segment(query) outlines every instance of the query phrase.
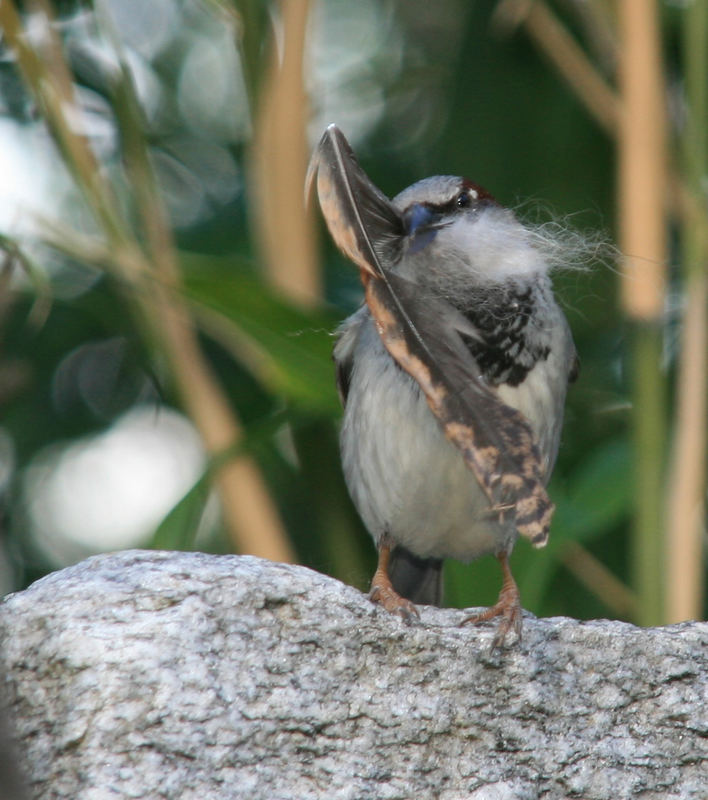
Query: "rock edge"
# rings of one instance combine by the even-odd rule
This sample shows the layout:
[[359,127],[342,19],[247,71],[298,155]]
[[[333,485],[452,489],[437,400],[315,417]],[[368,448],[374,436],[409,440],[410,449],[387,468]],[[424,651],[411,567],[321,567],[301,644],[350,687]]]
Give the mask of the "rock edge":
[[495,625],[459,628],[462,611],[422,608],[420,624],[408,625],[372,605],[359,591],[311,570],[247,557],[131,551],[95,557],[46,577],[0,604],[4,696],[31,796],[39,798],[209,798],[299,798],[439,798],[445,800],[468,798],[705,798],[708,770],[708,623],[693,623],[643,630],[621,622],[525,618],[523,643],[500,653],[488,653]]

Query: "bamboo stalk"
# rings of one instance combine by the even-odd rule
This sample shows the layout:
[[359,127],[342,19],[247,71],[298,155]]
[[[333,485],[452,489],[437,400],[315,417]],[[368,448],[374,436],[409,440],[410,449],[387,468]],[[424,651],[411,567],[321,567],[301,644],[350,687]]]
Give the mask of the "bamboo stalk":
[[655,3],[651,0],[621,0],[622,47],[620,79],[623,102],[619,143],[619,188],[622,249],[625,254],[622,276],[622,306],[630,318],[652,323],[662,319],[666,276],[666,233],[664,199],[666,192],[666,164],[665,97],[659,45],[659,34]]
[[708,300],[708,282],[705,274],[695,274],[687,282],[687,305],[684,313],[680,364],[676,388],[676,401],[677,405],[674,447],[669,482],[667,521],[667,588],[665,618],[669,623],[702,618],[704,583],[703,539],[705,522],[706,397],[708,330],[706,315]]
[[669,622],[701,618],[704,590],[703,536],[705,521],[706,446],[706,389],[708,381],[708,208],[706,188],[702,184],[708,174],[708,138],[704,129],[708,114],[708,2],[696,2],[684,9],[683,51],[685,88],[688,109],[683,139],[682,160],[687,181],[702,212],[685,218],[682,234],[686,303],[684,310],[676,394],[675,438],[669,482],[667,532],[668,541],[666,615]]
[[[148,304],[146,312],[156,315],[156,325],[180,395],[187,411],[200,433],[208,452],[213,455],[223,454],[241,438],[241,425],[221,390],[201,352],[195,331],[185,305],[178,294],[157,286],[154,298]],[[215,480],[219,491],[224,517],[234,545],[238,552],[251,554],[277,561],[294,562],[296,557],[259,469],[251,458],[242,456],[226,461],[217,471]]]
[[[603,77],[558,18],[543,0],[500,0],[493,18],[493,24],[500,30],[507,30],[522,24],[530,39],[568,85],[576,94],[595,121],[607,134],[616,139],[618,135],[622,103],[618,93]],[[668,174],[667,204],[677,219],[690,224],[703,212],[702,205],[688,186],[682,175],[672,168]],[[602,27],[607,24],[609,16],[606,9],[594,8],[598,0],[583,9],[585,14],[602,14],[603,18],[596,23]],[[613,61],[619,61],[619,47],[613,55]],[[610,37],[605,37],[605,43],[610,44]]]
[[305,208],[303,196],[308,150],[306,131],[308,105],[303,78],[303,60],[310,3],[306,0],[282,0],[279,6],[282,19],[283,37],[282,59],[274,49],[270,68],[262,88],[253,153],[252,186],[256,212],[256,226],[267,273],[273,285],[290,299],[305,305],[311,305],[320,299],[322,291],[314,231],[313,212]]
[[[157,278],[151,293],[142,295],[143,315],[151,319],[171,367],[176,386],[186,410],[199,430],[207,450],[212,456],[224,453],[238,441],[242,433],[240,422],[220,388],[200,349],[196,332],[186,305],[182,299],[182,285],[171,231],[142,135],[139,106],[128,70],[123,65],[121,82],[116,100],[124,134],[126,168],[136,192],[136,200],[146,235],[147,245]],[[294,562],[295,555],[258,468],[249,457],[227,460],[216,472],[216,483],[219,489],[224,517],[234,545],[238,551],[280,561]]]
[[619,100],[613,88],[605,81],[580,47],[559,20],[544,3],[531,0],[502,0],[495,11],[494,24],[502,28],[523,24],[531,39],[573,90],[601,127],[610,135],[616,135],[619,115]]
[[[232,447],[241,434],[240,424],[200,350],[197,334],[181,295],[180,279],[169,223],[154,180],[140,126],[139,112],[127,70],[123,69],[122,119],[127,137],[127,167],[135,193],[139,214],[144,224],[148,248],[145,252],[122,217],[112,193],[101,172],[86,137],[76,132],[76,120],[81,117],[73,95],[73,85],[52,20],[51,8],[47,0],[33,0],[39,14],[44,16],[46,27],[43,57],[31,49],[13,0],[1,0],[0,5],[0,26],[14,51],[25,80],[33,92],[58,143],[107,240],[105,265],[121,280],[145,330],[150,331],[169,364],[178,394],[211,455],[218,455]],[[222,466],[216,478],[222,501],[226,525],[238,550],[276,560],[293,561],[294,555],[274,505],[255,463],[243,456]],[[76,119],[66,119],[70,112]]]
[[601,599],[614,613],[622,617],[635,617],[637,609],[637,603],[635,594],[588,550],[577,542],[566,542],[561,549],[561,559],[565,565],[582,584]]
[[511,24],[523,24],[528,34],[572,88],[601,127],[618,141],[620,169],[619,173],[620,245],[624,254],[621,287],[621,304],[632,324],[633,434],[636,466],[633,553],[638,621],[652,625],[662,619],[663,511],[663,466],[665,442],[665,385],[660,369],[662,342],[661,322],[666,278],[666,239],[664,202],[685,218],[695,213],[695,203],[682,180],[674,174],[667,180],[665,158],[665,110],[656,8],[653,0],[623,0],[618,4],[621,30],[618,58],[620,69],[620,90],[618,95],[607,83],[543,0],[503,0],[497,9],[498,17]]
[[620,0],[620,82],[622,110],[619,132],[619,208],[620,242],[623,253],[621,280],[621,299],[624,312],[634,325],[632,330],[633,378],[633,430],[635,461],[635,516],[632,546],[632,560],[638,604],[637,621],[647,626],[663,622],[664,545],[663,538],[663,459],[665,440],[665,389],[660,367],[662,348],[662,321],[666,274],[666,226],[664,200],[666,192],[665,102],[656,4],[650,0]]

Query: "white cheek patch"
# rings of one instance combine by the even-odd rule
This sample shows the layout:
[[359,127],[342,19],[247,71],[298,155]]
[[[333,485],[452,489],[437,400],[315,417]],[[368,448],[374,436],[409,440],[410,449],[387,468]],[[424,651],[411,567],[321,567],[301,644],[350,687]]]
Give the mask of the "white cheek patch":
[[509,211],[501,209],[489,209],[481,213],[477,219],[472,221],[467,217],[461,217],[438,232],[436,242],[441,254],[448,258],[452,257],[458,263],[467,262],[468,268],[475,277],[498,281],[518,276],[522,277],[548,271],[549,265],[531,241],[531,231],[518,222]]

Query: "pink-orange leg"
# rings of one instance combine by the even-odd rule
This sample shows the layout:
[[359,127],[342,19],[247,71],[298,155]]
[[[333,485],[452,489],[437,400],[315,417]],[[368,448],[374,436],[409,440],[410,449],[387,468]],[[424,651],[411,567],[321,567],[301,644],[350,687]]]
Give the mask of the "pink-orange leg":
[[378,551],[378,564],[372,580],[369,596],[370,600],[380,605],[389,612],[397,614],[408,622],[414,617],[419,617],[419,612],[413,603],[396,592],[389,577],[388,568],[391,551],[391,547],[384,543],[380,543]]
[[508,632],[513,629],[520,642],[522,626],[522,610],[520,602],[520,594],[516,583],[511,572],[507,553],[497,555],[503,574],[503,582],[497,603],[482,613],[470,616],[464,619],[460,625],[470,622],[474,624],[492,619],[498,616],[502,617],[492,643],[492,650],[499,648],[503,645]]

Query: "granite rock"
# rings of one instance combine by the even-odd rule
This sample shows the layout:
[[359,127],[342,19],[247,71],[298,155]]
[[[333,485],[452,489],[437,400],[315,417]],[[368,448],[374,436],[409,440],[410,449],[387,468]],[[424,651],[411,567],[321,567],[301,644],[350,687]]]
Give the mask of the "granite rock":
[[708,790],[708,623],[692,623],[643,630],[621,622],[525,617],[521,644],[490,654],[494,625],[459,627],[463,611],[422,608],[420,622],[408,625],[371,604],[361,592],[309,569],[236,556],[132,551],[95,557],[46,577],[0,604],[2,694],[31,797],[100,800],[111,798],[179,798],[185,800],[348,798],[474,800],[706,798]]

